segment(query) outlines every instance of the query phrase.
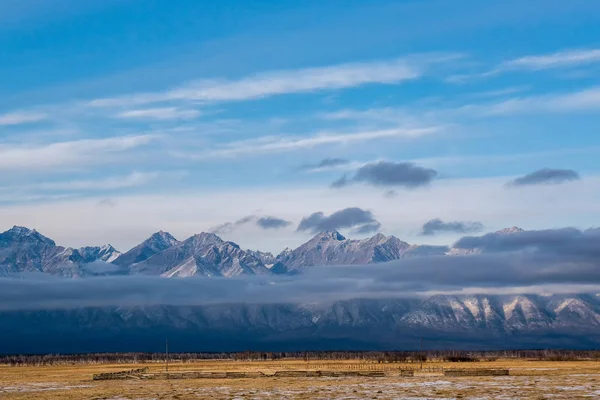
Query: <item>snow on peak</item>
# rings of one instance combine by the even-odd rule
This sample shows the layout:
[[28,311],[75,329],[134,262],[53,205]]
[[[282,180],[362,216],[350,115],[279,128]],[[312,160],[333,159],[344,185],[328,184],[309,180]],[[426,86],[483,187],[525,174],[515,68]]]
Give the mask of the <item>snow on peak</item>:
[[217,235],[213,233],[203,232],[199,233],[201,234],[197,234],[191,237],[187,240],[186,241],[190,240],[194,242],[203,243],[224,243],[223,239]]
[[97,261],[111,262],[117,259],[121,254],[118,250],[116,250],[112,245],[108,244],[101,246],[93,246],[83,247],[77,250],[76,250],[82,258],[83,263],[87,263]]
[[340,241],[346,240],[346,238],[336,230],[326,230],[316,235],[314,239],[321,239],[319,240],[326,239],[331,239],[335,240]]
[[26,227],[14,225],[11,229],[7,231],[15,235],[24,236],[30,235],[37,232],[35,229],[32,230]]
[[150,236],[150,237],[147,241],[155,243],[159,243],[165,245],[169,247],[178,243],[177,239],[170,234],[170,233],[159,230],[161,231],[157,232]]
[[112,252],[117,250],[112,246],[113,245],[107,244],[105,245],[100,246],[100,251],[104,252],[108,252],[108,251]]
[[377,234],[369,238],[364,239],[364,241],[369,242],[376,243],[380,244],[385,242],[389,239],[394,238],[392,237],[388,238],[388,237],[381,233],[377,233]]
[[9,240],[26,241],[30,241],[44,243],[50,245],[55,246],[55,242],[52,240],[41,234],[34,229],[30,229],[22,226],[15,226],[10,229],[2,234],[0,235]]

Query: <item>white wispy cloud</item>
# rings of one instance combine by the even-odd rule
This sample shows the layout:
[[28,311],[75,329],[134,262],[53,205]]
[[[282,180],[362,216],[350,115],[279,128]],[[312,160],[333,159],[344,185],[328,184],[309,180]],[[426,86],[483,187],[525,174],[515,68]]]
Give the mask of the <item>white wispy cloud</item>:
[[47,118],[47,114],[38,112],[17,111],[3,114],[0,114],[0,126],[20,125],[23,124],[36,122],[44,120]]
[[137,109],[124,111],[116,114],[116,118],[129,119],[143,119],[166,120],[175,120],[192,119],[196,118],[201,114],[200,111],[191,109],[182,109],[175,107],[164,107],[162,108],[157,108]]
[[359,122],[398,123],[419,122],[439,123],[439,121],[451,121],[457,118],[478,118],[494,116],[557,113],[574,113],[597,112],[600,108],[600,87],[590,87],[578,91],[526,96],[513,97],[498,101],[492,101],[466,104],[454,107],[450,107],[442,105],[437,108],[423,108],[419,107],[405,108],[398,108],[388,107],[359,110],[353,109],[346,109],[320,115],[323,119],[340,120],[351,120]]
[[138,135],[136,136],[125,136],[100,139],[91,139],[52,143],[38,146],[16,145],[0,145],[0,170],[11,170],[40,169],[52,167],[74,166],[78,165],[103,162],[103,157],[145,145],[158,138],[158,135]]
[[600,110],[600,87],[594,87],[574,92],[514,98],[500,102],[481,105],[467,105],[458,110],[463,112],[474,113],[485,116],[517,114],[548,113],[590,112]]
[[[370,163],[370,162],[364,162],[352,161],[347,163],[337,165],[323,166],[316,166],[311,168],[307,168],[301,171],[307,173],[317,173],[333,171],[349,171],[356,170]],[[379,162],[384,160],[378,159],[371,162]]]
[[530,55],[504,62],[499,68],[500,70],[521,69],[541,70],[545,69],[566,67],[600,62],[600,49],[572,49],[543,55]]
[[[154,171],[146,172],[134,171],[125,175],[119,175],[89,179],[67,179],[59,181],[0,186],[0,203],[12,204],[16,203],[47,202],[75,198],[83,198],[100,193],[144,187],[160,181],[161,189],[165,183],[168,185],[180,180],[187,175],[187,171],[180,170],[172,171]],[[110,199],[105,199],[98,205],[103,206],[114,206]]]
[[55,194],[43,193],[37,193],[21,192],[13,190],[9,192],[0,192],[0,203],[16,203],[21,204],[39,202],[53,202],[53,201],[69,199],[76,197],[74,194],[68,193]]
[[[171,182],[178,180],[188,174],[184,171],[158,171],[146,172],[134,171],[129,174],[123,175],[104,177],[93,179],[68,180],[30,184],[7,186],[0,187],[0,201],[35,201],[47,199],[51,200],[65,197],[63,196],[73,197],[80,193],[85,192],[106,191],[124,189],[144,186],[161,179],[167,179]],[[48,192],[68,192],[68,194],[51,194]]]
[[323,113],[318,115],[321,119],[336,121],[342,121],[347,120],[365,122],[370,123],[374,122],[381,123],[386,123],[403,124],[410,123],[415,124],[420,122],[408,109],[397,107],[381,107],[379,108],[357,109],[343,109],[331,112]]
[[509,95],[512,95],[530,90],[531,88],[527,86],[514,86],[512,87],[508,87],[503,89],[483,91],[479,92],[472,93],[467,96],[478,98],[486,98],[501,97]]
[[41,190],[56,190],[60,191],[67,190],[71,191],[80,190],[112,190],[135,187],[142,186],[147,184],[160,178],[169,176],[173,178],[179,176],[179,174],[169,174],[162,172],[141,172],[135,171],[127,175],[114,176],[98,179],[79,180],[52,182],[48,182],[35,185],[35,188]]
[[231,142],[221,147],[212,149],[200,154],[184,155],[187,157],[194,159],[229,157],[241,155],[273,153],[312,148],[319,146],[333,144],[345,144],[378,139],[397,137],[413,138],[431,134],[440,131],[442,127],[428,127],[424,128],[407,129],[401,128],[378,130],[373,130],[340,134],[328,132],[316,134],[312,136],[295,138],[291,137],[272,137],[272,136],[255,139]]
[[203,80],[192,82],[181,87],[162,92],[144,93],[113,98],[98,99],[91,101],[88,105],[100,107],[149,104],[167,101],[185,100],[213,102],[250,100],[288,93],[301,93],[321,90],[349,88],[369,84],[393,84],[420,77],[422,73],[422,66],[418,63],[411,63],[405,59],[396,60],[341,64],[330,66],[291,70],[271,71],[261,73],[234,80]]
[[483,72],[472,73],[468,74],[457,74],[446,79],[451,83],[461,83],[471,79],[484,78],[495,76],[508,72],[521,71],[539,71],[553,69],[579,67],[596,63],[600,63],[600,49],[568,49],[552,53],[536,55],[528,55],[502,62],[495,67]]
[[582,155],[600,153],[600,147],[588,146],[589,147],[571,148],[565,148],[550,150],[522,153],[513,153],[496,155],[484,154],[459,154],[452,156],[430,157],[426,158],[412,159],[408,161],[421,165],[429,167],[435,167],[464,164],[481,165],[512,163],[521,160],[544,159],[572,155]]

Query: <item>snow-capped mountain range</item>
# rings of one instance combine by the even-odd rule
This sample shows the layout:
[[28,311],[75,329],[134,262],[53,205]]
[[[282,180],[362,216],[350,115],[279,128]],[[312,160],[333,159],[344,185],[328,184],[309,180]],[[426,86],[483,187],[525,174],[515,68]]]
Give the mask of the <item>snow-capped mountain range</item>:
[[[335,230],[320,233],[296,249],[287,249],[275,257],[272,253],[242,249],[235,243],[224,240],[212,233],[200,233],[180,242],[170,234],[162,231],[153,234],[146,240],[123,254],[110,245],[75,249],[56,245],[54,241],[31,229],[16,226],[0,235],[0,276],[28,272],[38,272],[67,277],[82,277],[96,273],[85,264],[101,262],[113,264],[116,268],[109,270],[114,274],[135,274],[158,275],[165,277],[214,276],[230,277],[244,275],[291,274],[300,272],[306,267],[324,265],[368,264],[395,260],[408,257],[452,254],[452,250],[445,246],[411,245],[395,237],[378,234],[369,238],[358,240],[347,239]],[[106,269],[101,269],[105,275]]]
[[[416,348],[421,337],[425,337],[429,348],[600,348],[600,296],[593,294],[572,295],[438,295],[425,298],[392,298],[333,301],[258,304],[165,305],[51,308],[44,305],[37,309],[0,309],[0,352],[125,351],[157,351],[166,335],[184,351],[314,349],[399,349]],[[393,236],[378,235],[360,240],[345,239],[338,231],[322,232],[295,249],[286,249],[278,255],[244,249],[211,233],[200,233],[182,241],[165,232],[158,232],[122,255],[110,245],[76,249],[60,246],[37,231],[21,227],[14,227],[0,235],[0,276],[28,273],[44,273],[67,278],[79,278],[96,275],[149,275],[166,277],[214,276],[229,277],[248,275],[297,274],[312,266],[327,265],[370,264],[412,257],[474,255],[484,252],[479,248],[453,248],[442,246],[411,245]],[[515,227],[498,231],[497,235],[521,234],[522,230]]]

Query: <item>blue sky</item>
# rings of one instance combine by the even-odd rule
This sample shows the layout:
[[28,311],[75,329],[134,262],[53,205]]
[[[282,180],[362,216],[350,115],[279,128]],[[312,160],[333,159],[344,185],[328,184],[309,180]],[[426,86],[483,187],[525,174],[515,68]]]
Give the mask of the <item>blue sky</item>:
[[[437,217],[449,222],[479,222],[489,231],[516,224],[531,229],[565,226],[596,227],[600,212],[600,133],[600,5],[595,0],[551,1],[352,1],[235,1],[89,0],[0,0],[0,229],[17,224],[36,228],[66,246],[111,243],[124,251],[158,229],[168,230],[180,238],[250,216],[273,216],[291,223],[278,229],[263,229],[254,223],[237,224],[222,235],[247,247],[276,251],[304,242],[310,235],[295,230],[301,219],[319,210],[327,215],[351,206],[372,212],[385,234],[393,234],[411,242],[452,243],[462,232],[444,231],[432,237],[419,236],[422,224]],[[414,188],[397,182],[358,181],[339,189],[330,184],[346,174],[350,180],[361,168],[381,162],[393,164],[411,162],[417,167],[436,171],[436,179]],[[579,178],[514,187],[506,183],[544,168],[575,172]],[[345,160],[333,166],[309,169],[327,159]]]

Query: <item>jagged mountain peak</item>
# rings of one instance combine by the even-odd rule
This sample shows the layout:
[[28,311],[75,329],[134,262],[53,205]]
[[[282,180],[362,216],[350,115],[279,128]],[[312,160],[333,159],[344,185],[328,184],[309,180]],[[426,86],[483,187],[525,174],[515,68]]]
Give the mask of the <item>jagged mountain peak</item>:
[[271,267],[276,261],[276,257],[270,252],[264,252],[257,250],[258,251],[248,250],[246,252],[263,263],[267,268]]
[[173,236],[169,233],[161,230],[151,235],[146,241],[147,242],[162,243],[170,246],[174,245],[178,243],[178,240]]
[[127,252],[122,254],[113,261],[113,263],[122,267],[128,267],[132,265],[143,261],[159,253],[180,243],[178,240],[169,233],[162,230],[153,234],[147,239]]
[[51,247],[56,245],[54,241],[43,235],[34,229],[30,229],[26,227],[20,226],[15,225],[10,229],[1,234],[0,235],[0,241],[7,242],[31,242],[50,245]]
[[118,251],[115,247],[110,244],[108,244],[100,246],[100,250],[105,251]]
[[398,246],[408,246],[410,245],[406,242],[393,235],[387,236],[380,233],[379,233],[374,236],[366,240],[370,240],[377,243],[382,244],[386,243],[391,244]]
[[359,239],[358,242],[365,244],[382,244],[395,237],[391,236],[389,237],[381,233],[378,233],[373,236],[362,239]]
[[322,240],[330,240],[343,241],[347,239],[340,233],[336,230],[326,230],[317,234],[311,241],[317,240],[321,241]]
[[291,247],[287,247],[279,253],[275,258],[275,260],[278,260],[283,259],[287,257],[292,254],[293,249],[289,248]]
[[206,232],[202,232],[192,236],[184,241],[184,243],[195,243],[204,245],[207,244],[222,244],[226,242],[223,239],[217,235],[213,233]]
[[102,246],[91,246],[83,247],[77,250],[81,257],[83,262],[90,262],[97,261],[112,262],[116,260],[121,254],[118,250],[111,245],[107,244]]
[[294,250],[282,252],[277,258],[277,262],[272,270],[278,273],[295,273],[307,267],[323,265],[364,264],[394,260],[404,257],[412,249],[410,245],[393,236],[386,236],[380,233],[368,238],[357,240],[347,239],[336,231],[326,231],[320,233],[310,240]]
[[[378,233],[374,235],[374,236],[370,238],[377,241],[385,240],[383,239],[388,239],[389,238],[385,235],[381,233]],[[393,237],[392,235],[391,237]]]
[[31,229],[27,228],[28,227],[14,225],[11,229],[10,229],[5,233],[10,233],[16,235],[23,236],[27,236],[37,232],[35,229]]
[[[241,249],[235,242],[225,241],[213,233],[202,232],[163,250],[151,255],[140,261],[129,264],[129,272],[135,274],[158,275],[165,277],[188,277],[196,275],[215,276],[223,276],[228,277],[240,275],[266,274],[270,273],[257,252],[246,251]],[[120,258],[117,262],[121,262]]]

